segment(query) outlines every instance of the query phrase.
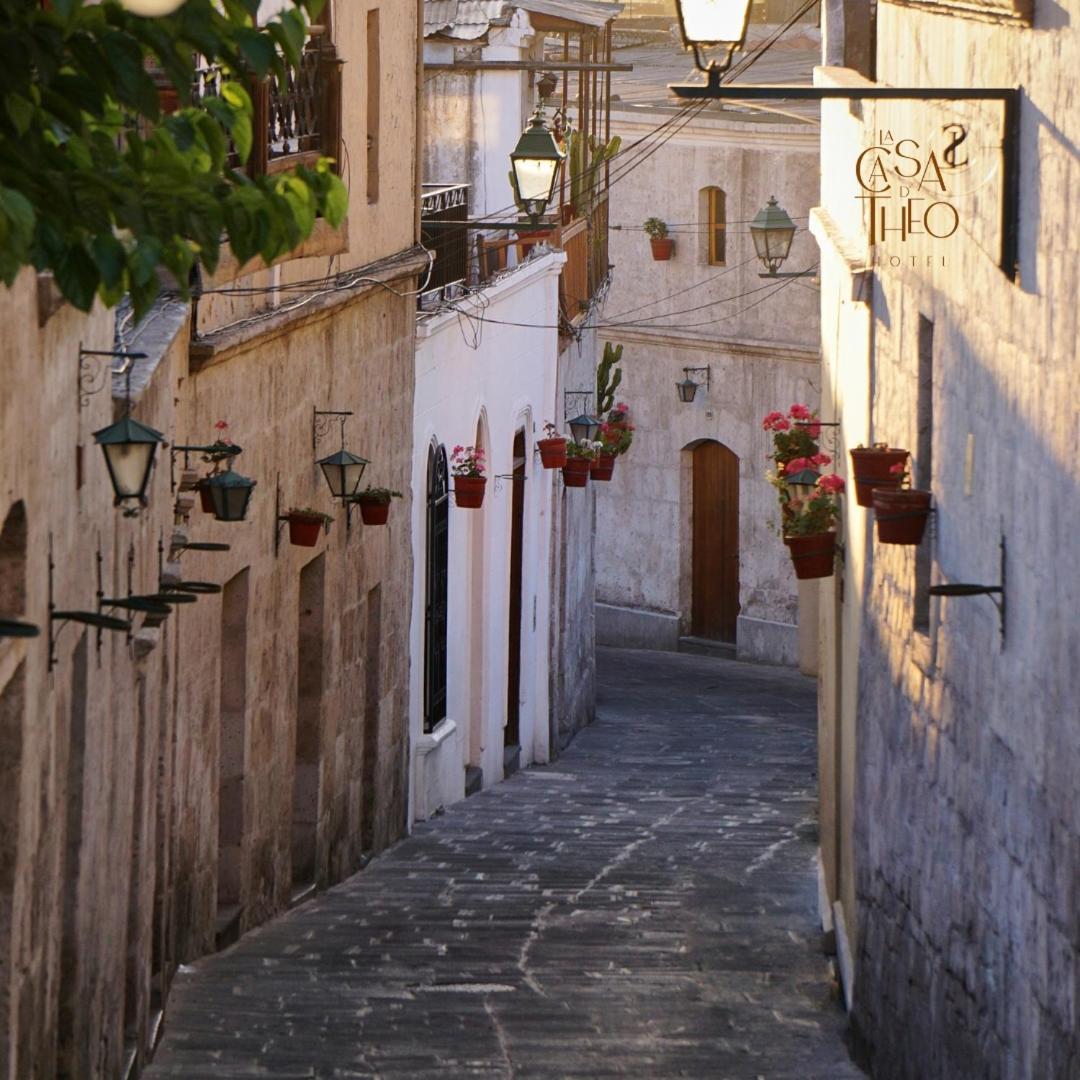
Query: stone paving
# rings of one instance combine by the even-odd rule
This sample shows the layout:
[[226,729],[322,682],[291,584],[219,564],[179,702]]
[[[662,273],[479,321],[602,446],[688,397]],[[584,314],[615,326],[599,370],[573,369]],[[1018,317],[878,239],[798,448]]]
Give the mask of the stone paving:
[[601,649],[599,717],[550,768],[534,768],[450,808],[348,881],[179,974],[169,1001],[165,1035],[148,1075],[155,1078],[574,1078],[837,1080],[864,1075],[847,1057],[845,1023],[821,948],[816,918],[814,683],[791,672],[696,656]]

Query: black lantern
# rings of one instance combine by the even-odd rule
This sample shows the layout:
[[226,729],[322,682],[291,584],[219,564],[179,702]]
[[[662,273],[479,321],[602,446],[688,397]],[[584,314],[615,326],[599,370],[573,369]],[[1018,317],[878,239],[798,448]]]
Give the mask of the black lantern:
[[214,474],[206,479],[205,486],[209,493],[215,519],[219,521],[236,522],[244,520],[248,506],[256,482],[230,469]]
[[[700,70],[722,72],[729,68],[734,51],[741,46],[745,37],[752,0],[676,0],[681,34],[685,47],[694,52],[696,65]],[[720,51],[716,57],[706,58],[705,54],[715,50]]]
[[677,390],[680,401],[684,403],[690,403],[694,401],[698,384],[692,379],[688,377],[676,383]]
[[773,196],[765,207],[760,210],[751,223],[750,230],[757,255],[770,273],[775,274],[789,254],[796,226],[790,217]]
[[[681,403],[692,403],[695,399],[697,389],[703,386],[707,388],[711,385],[711,369],[708,365],[704,367],[695,368],[688,367],[684,369],[685,379],[676,383],[677,392]],[[704,381],[698,382],[692,377],[696,374],[704,376]]]
[[783,476],[784,481],[793,494],[799,498],[807,498],[813,495],[820,476],[819,472],[811,468],[804,468],[792,474]]
[[165,441],[161,433],[135,420],[129,415],[113,424],[94,433],[95,442],[102,447],[115,496],[115,504],[119,505],[126,501],[135,501],[142,505],[146,503],[145,493],[153,466],[156,448]]
[[334,498],[346,500],[352,497],[357,491],[368,460],[353,454],[343,448],[335,454],[318,461]]
[[511,167],[511,178],[516,202],[535,224],[553,198],[561,163],[565,157],[544,121],[542,106],[538,106],[527,129],[523,132],[514,150],[510,155]]
[[593,416],[584,413],[568,421],[568,425],[575,443],[581,445],[594,441],[601,425],[600,420]]

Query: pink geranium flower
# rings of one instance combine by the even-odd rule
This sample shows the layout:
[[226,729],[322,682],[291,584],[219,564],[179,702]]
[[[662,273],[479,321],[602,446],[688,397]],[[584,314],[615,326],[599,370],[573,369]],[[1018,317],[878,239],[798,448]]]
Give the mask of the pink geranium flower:
[[905,464],[902,462],[897,462],[890,467],[890,473],[895,474],[903,474],[905,471]]
[[791,425],[788,419],[782,416],[773,422],[772,429],[774,431],[786,431],[790,429]]
[[843,478],[835,474],[830,474],[819,478],[817,486],[822,490],[834,494],[841,494],[845,489],[845,482]]
[[811,410],[805,405],[796,403],[792,405],[789,411],[789,416],[794,419],[799,420],[809,420],[811,417]]
[[831,463],[832,459],[828,454],[822,452],[812,456],[809,460],[812,466],[816,466],[827,465]]
[[763,430],[772,430],[776,421],[784,419],[783,414],[777,411],[773,411],[766,415],[762,423]]
[[800,457],[790,460],[786,465],[784,471],[788,474],[793,474],[811,467],[811,459]]

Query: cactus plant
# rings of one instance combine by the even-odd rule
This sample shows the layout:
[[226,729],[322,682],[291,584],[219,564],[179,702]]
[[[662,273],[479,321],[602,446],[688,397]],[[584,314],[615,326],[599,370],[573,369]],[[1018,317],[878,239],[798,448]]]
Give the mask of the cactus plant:
[[584,214],[590,211],[600,187],[600,175],[603,164],[617,154],[621,145],[621,138],[617,135],[605,144],[594,136],[587,136],[580,131],[572,130],[568,134],[568,162],[570,173],[571,202],[577,212]]
[[614,405],[616,392],[622,380],[622,370],[618,367],[623,351],[623,346],[606,342],[602,359],[596,370],[596,393],[597,415],[602,417],[611,411]]

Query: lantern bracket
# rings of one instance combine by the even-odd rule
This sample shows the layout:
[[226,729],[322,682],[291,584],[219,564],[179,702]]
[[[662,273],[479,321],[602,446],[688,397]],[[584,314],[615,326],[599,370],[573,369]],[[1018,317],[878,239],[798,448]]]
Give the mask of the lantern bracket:
[[231,463],[231,459],[242,453],[242,447],[235,445],[212,445],[174,444],[170,449],[170,491],[175,494],[177,487],[175,475],[176,454],[183,453],[184,457],[183,469],[190,470],[190,453],[200,453],[206,455],[208,460],[213,462],[216,466],[218,462],[225,460]]
[[519,480],[524,481],[528,479],[527,474],[511,473],[509,474],[495,474],[493,478],[494,482],[493,487],[494,492],[501,493],[503,488],[502,481],[507,480],[513,483]]
[[1017,87],[969,87],[965,88],[866,86],[751,85],[735,83],[721,84],[722,71],[714,66],[708,69],[706,83],[669,85],[669,89],[676,97],[687,99],[754,101],[765,100],[809,101],[838,100],[855,101],[872,100],[939,101],[997,101],[1003,105],[1001,148],[1002,160],[1001,237],[999,267],[1010,280],[1016,281],[1018,266],[1020,193],[1019,188],[1019,150],[1021,89]]
[[695,375],[700,375],[704,372],[705,378],[704,383],[697,383],[698,387],[704,386],[708,392],[711,387],[711,366],[705,366],[703,367],[684,367],[683,370],[687,378],[691,378]]
[[568,390],[564,392],[564,423],[568,421],[574,414],[575,410],[570,407],[569,403],[571,399],[585,399],[585,404],[580,407],[584,409],[590,404],[594,395],[594,391],[590,390]]
[[[146,353],[123,350],[100,350],[84,349],[80,343],[78,355],[77,394],[79,411],[89,406],[91,396],[100,392],[105,386],[110,376],[128,375],[130,382],[130,369],[133,361],[147,358]],[[125,362],[116,369],[106,364],[96,371],[90,360],[90,358],[108,357],[114,359],[121,359]]]
[[345,445],[344,429],[346,418],[353,415],[353,411],[325,410],[319,410],[313,407],[312,422],[312,448],[313,452],[317,451],[318,441],[328,433],[332,424],[335,420],[340,424],[341,444],[343,450]]
[[1000,561],[999,584],[993,585],[962,583],[953,583],[930,586],[928,590],[929,595],[943,597],[957,597],[981,595],[988,595],[998,612],[1001,646],[1003,650],[1006,643],[1006,539],[1002,534],[999,545]]

